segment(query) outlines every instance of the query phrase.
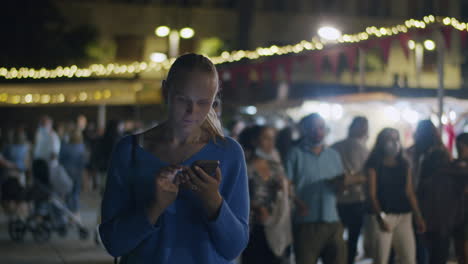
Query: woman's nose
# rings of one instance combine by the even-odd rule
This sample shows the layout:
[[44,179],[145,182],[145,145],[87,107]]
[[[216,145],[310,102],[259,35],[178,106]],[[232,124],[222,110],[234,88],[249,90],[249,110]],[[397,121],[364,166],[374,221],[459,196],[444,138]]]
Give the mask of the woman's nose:
[[191,102],[187,102],[186,107],[186,112],[189,113],[193,113],[194,109],[194,104]]

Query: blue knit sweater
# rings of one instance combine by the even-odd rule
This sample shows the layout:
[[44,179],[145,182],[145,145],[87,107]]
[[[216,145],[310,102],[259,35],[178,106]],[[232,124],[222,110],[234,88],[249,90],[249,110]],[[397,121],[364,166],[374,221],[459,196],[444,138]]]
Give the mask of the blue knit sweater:
[[188,166],[197,160],[219,160],[223,178],[219,188],[223,201],[219,214],[215,220],[209,221],[206,217],[201,202],[196,195],[189,190],[181,189],[175,202],[167,208],[157,221],[156,225],[152,225],[149,221],[144,208],[154,195],[154,178],[157,171],[169,165],[136,144],[132,144],[132,136],[127,136],[120,141],[115,148],[111,159],[107,179],[106,189],[102,203],[102,222],[99,228],[102,241],[108,252],[114,257],[122,256],[121,263],[133,263],[182,264],[198,263],[202,264],[219,263],[231,263],[243,250],[246,246],[248,241],[248,218],[249,208],[248,185],[244,155],[242,150],[238,143],[231,138],[219,139],[215,142],[211,141],[203,148],[182,164]]

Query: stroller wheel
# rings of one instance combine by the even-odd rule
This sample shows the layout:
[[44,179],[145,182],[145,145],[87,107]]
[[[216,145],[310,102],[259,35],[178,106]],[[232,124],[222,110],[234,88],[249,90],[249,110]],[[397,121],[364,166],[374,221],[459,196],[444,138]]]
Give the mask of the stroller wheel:
[[50,228],[46,225],[43,223],[39,224],[38,224],[35,229],[32,230],[32,234],[35,241],[38,242],[46,242],[50,240],[51,232]]
[[21,220],[17,219],[19,220],[14,220],[9,222],[8,225],[8,231],[11,239],[16,242],[22,242],[24,239],[26,231],[26,227],[25,223]]
[[78,232],[79,234],[79,238],[82,240],[87,240],[89,237],[89,232],[86,228],[82,227],[79,227]]

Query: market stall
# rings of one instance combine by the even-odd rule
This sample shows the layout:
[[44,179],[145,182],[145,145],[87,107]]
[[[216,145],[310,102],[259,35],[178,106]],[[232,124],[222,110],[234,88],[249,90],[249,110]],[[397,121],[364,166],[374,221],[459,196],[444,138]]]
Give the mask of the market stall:
[[[435,125],[439,126],[437,98],[403,98],[384,93],[368,93],[334,97],[316,98],[312,100],[290,101],[257,105],[255,120],[261,123],[269,123],[280,129],[288,124],[288,119],[298,122],[305,115],[316,112],[326,119],[330,131],[326,143],[332,143],[346,137],[350,122],[356,116],[366,116],[369,120],[370,132],[368,144],[372,146],[379,131],[386,127],[394,127],[400,131],[402,142],[405,147],[410,146],[413,142],[413,134],[418,122],[424,119],[431,119]],[[444,113],[442,120],[444,127],[442,135],[445,143],[449,149],[454,150],[454,138],[457,134],[468,131],[468,100],[447,97],[445,102]]]

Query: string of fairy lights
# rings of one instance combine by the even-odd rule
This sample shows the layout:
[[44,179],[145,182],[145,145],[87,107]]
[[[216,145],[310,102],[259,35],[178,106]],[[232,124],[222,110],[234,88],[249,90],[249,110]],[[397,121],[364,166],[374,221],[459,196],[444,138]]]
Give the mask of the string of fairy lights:
[[75,103],[96,102],[109,99],[113,96],[112,90],[107,89],[102,90],[98,90],[87,92],[82,91],[80,92],[74,92],[65,94],[63,93],[55,93],[51,94],[43,93],[44,94],[38,93],[14,94],[5,93],[7,92],[0,93],[0,104],[3,103],[16,105],[19,104],[52,104]]
[[[4,67],[0,67],[0,78],[11,79],[44,79],[67,78],[80,78],[99,77],[122,76],[148,72],[155,72],[168,71],[175,59],[171,58],[161,62],[134,62],[130,64],[119,64],[115,63],[103,64],[93,64],[88,67],[82,68],[75,65],[69,66],[60,66],[54,69],[36,69],[24,67],[8,69]],[[379,38],[406,33],[412,29],[423,29],[431,25],[438,24],[446,26],[450,26],[459,31],[468,31],[468,23],[461,22],[455,18],[451,17],[438,17],[430,15],[423,17],[423,20],[410,19],[401,24],[389,27],[367,27],[364,32],[353,34],[344,34],[337,39],[337,43],[357,43],[367,40],[372,37]],[[321,50],[331,43],[323,42],[319,38],[314,38],[310,41],[303,40],[299,43],[292,45],[280,46],[260,47],[254,50],[239,50],[230,52],[226,51],[219,56],[210,58],[215,64],[221,64],[239,61],[244,59],[253,60],[263,57],[299,53],[304,51]],[[62,94],[46,95],[48,94],[38,95],[27,94],[23,96],[17,95],[10,95],[6,93],[0,93],[0,103],[10,102],[15,104],[24,103],[62,103],[67,101],[72,103],[92,99],[99,101],[112,97],[110,90],[104,94],[98,95],[85,92],[68,96]]]

